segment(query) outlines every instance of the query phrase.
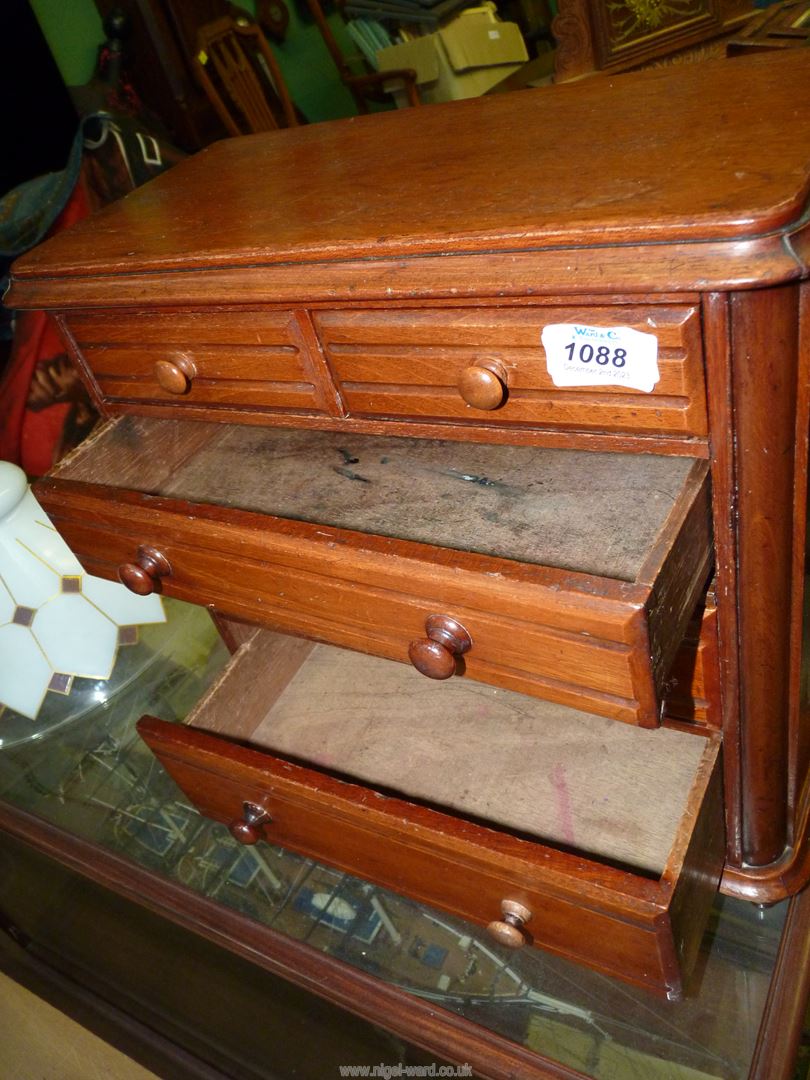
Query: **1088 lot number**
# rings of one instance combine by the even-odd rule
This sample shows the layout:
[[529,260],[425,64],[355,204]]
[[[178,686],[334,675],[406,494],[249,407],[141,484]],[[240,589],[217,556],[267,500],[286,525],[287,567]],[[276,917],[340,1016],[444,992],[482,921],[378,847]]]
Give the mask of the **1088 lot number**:
[[621,368],[625,366],[627,358],[627,350],[620,347],[613,348],[612,356],[610,346],[601,345],[596,348],[589,343],[581,344],[577,355],[577,343],[572,341],[563,348],[568,354],[567,358],[570,363],[576,357],[581,363],[586,364],[594,360],[597,365],[604,367],[610,365],[616,368]]

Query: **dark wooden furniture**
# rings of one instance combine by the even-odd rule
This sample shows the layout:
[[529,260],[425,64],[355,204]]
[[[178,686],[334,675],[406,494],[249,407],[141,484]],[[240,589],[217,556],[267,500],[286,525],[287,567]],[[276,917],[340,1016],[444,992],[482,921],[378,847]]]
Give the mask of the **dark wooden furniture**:
[[[251,845],[264,837],[486,926],[498,942],[518,948],[528,941],[654,988],[673,989],[678,956],[689,967],[700,938],[691,931],[707,898],[702,881],[717,874],[722,857],[717,742],[670,730],[646,741],[630,728],[540,702],[458,681],[441,698],[405,668],[302,642],[272,635],[245,643],[219,687],[190,718],[191,726],[234,736],[262,750],[224,745],[221,738],[155,720],[143,720],[139,730],[173,778],[206,816],[225,822],[238,840]],[[328,762],[333,773],[362,781],[373,790],[405,792],[412,800],[390,796],[370,804],[363,788],[289,760]],[[575,857],[526,839],[539,836],[578,850]],[[656,822],[639,824],[655,793]],[[512,752],[499,761],[497,739],[512,742]],[[450,814],[472,819],[460,833]],[[641,780],[635,756],[649,756]],[[632,869],[624,873],[602,864],[605,859]],[[375,723],[368,701],[383,703]],[[441,813],[420,804],[427,800],[447,808]],[[598,855],[589,863],[582,853]]]
[[[96,546],[92,558],[117,564],[125,584],[140,594],[163,588],[192,601],[204,588],[207,601],[231,617],[262,622],[412,664],[432,678],[449,678],[462,666],[470,677],[647,727],[658,726],[670,666],[709,575],[711,539],[707,464],[685,457],[599,454],[567,450],[483,445],[462,448],[449,441],[404,440],[323,432],[270,432],[234,425],[190,424],[142,419],[118,422],[55,475],[41,493],[81,530],[92,507],[94,534],[109,536],[105,552]],[[134,514],[150,519],[149,545],[134,550],[124,523]],[[240,587],[231,556],[238,535],[244,558],[256,562]],[[469,476],[495,477],[450,512]],[[440,622],[445,610],[452,612],[458,632]],[[125,490],[136,478],[146,497]],[[193,507],[195,529],[187,534],[187,516]],[[222,507],[233,515],[223,529]],[[586,514],[582,494],[590,491]]]
[[101,15],[109,18],[122,11],[128,22],[123,59],[123,67],[136,92],[151,114],[161,119],[174,143],[191,153],[226,135],[227,131],[195,76],[193,61],[194,33],[198,26],[226,13],[226,5],[223,0],[99,0],[98,8]]
[[[518,743],[530,771],[535,728],[592,726],[542,762],[562,827],[508,819],[510,799],[479,806],[370,772],[352,756],[328,763],[290,748],[242,749],[219,735],[146,722],[142,731],[193,800],[246,839],[278,837],[295,847],[495,929],[675,997],[725,860],[722,888],[737,896],[772,902],[806,883],[809,749],[801,663],[808,424],[806,317],[809,57],[796,51],[415,111],[224,143],[17,263],[10,303],[56,310],[72,353],[109,425],[37,489],[42,503],[90,570],[214,606],[227,616],[426,669],[450,681],[418,683],[440,714],[473,682],[520,694],[518,712],[534,717]],[[633,739],[625,754],[651,795],[635,817],[641,832],[657,831],[663,781],[651,751],[676,734],[683,749],[679,807],[663,830],[663,857],[645,865],[577,836],[568,770],[604,727]],[[661,368],[652,391],[554,385],[540,343],[544,329],[558,325],[655,334]],[[257,706],[293,693],[301,660],[288,642],[260,665],[266,679],[232,677],[227,729],[253,738]],[[505,763],[506,721],[496,721],[479,754],[494,770]],[[426,755],[445,773],[456,755],[438,718]],[[699,630],[686,631],[714,565],[716,586]],[[379,720],[387,683],[374,690],[369,659],[368,718]],[[611,534],[598,508],[605,490],[624,527]],[[407,744],[407,719],[384,733],[393,757]],[[462,732],[486,730],[468,698],[462,700]],[[627,540],[623,567],[596,565],[620,541]],[[596,775],[580,773],[575,791],[596,792]],[[722,801],[715,756],[722,741]],[[649,530],[629,541],[634,519]],[[322,694],[323,723],[334,704]]]
[[[167,632],[135,646],[145,677],[127,684],[104,706],[56,735],[0,754],[0,963],[4,966],[3,932],[13,939],[21,962],[13,974],[60,992],[59,1008],[77,998],[86,1024],[88,1007],[109,1027],[115,1024],[128,1052],[155,1070],[155,1051],[174,1064],[171,1075],[198,1076],[189,1054],[225,1072],[262,1080],[283,1067],[303,1077],[321,1080],[325,1062],[415,1063],[448,1058],[485,1078],[601,1076],[620,1065],[645,1075],[681,1065],[711,1077],[722,1062],[723,1074],[755,1080],[790,1080],[808,995],[807,893],[763,911],[743,901],[718,898],[687,996],[679,1002],[654,999],[646,992],[536,949],[511,950],[496,944],[483,929],[270,844],[244,845],[215,822],[199,816],[135,733],[138,713],[156,710],[178,719],[216,678],[227,658],[204,612],[170,602]],[[257,649],[309,650],[304,662],[326,671],[336,650],[263,633]],[[214,691],[201,703],[194,723],[222,720],[229,695]],[[341,1024],[331,1002],[377,1026],[372,1043],[350,1017]],[[404,1056],[396,1036],[424,1047],[424,1057]],[[254,634],[237,625],[222,626],[233,644]],[[406,677],[407,669],[379,661],[385,679]],[[313,693],[314,681],[298,679],[296,695]],[[292,703],[281,700],[271,709],[278,721]],[[363,665],[363,657],[345,653],[340,663]],[[340,707],[341,726],[352,706],[351,694]],[[243,651],[236,667],[258,663]],[[258,713],[244,714],[244,735]],[[632,733],[635,729],[607,723],[614,731]],[[456,682],[454,695],[473,686]]]
[[[200,28],[227,17],[247,22],[245,9],[226,0],[99,0],[97,6],[101,15],[113,20],[123,12],[126,25],[123,54],[117,58],[138,96],[153,117],[159,118],[174,143],[190,153],[235,132],[213,103],[200,78],[195,58],[199,51],[197,35]],[[258,26],[277,40],[283,39],[284,5],[260,4],[256,5]],[[86,95],[77,87],[76,95],[85,105],[85,112],[97,108],[97,101],[85,102]],[[273,61],[265,61],[268,70],[274,72]],[[284,109],[279,107],[278,116],[283,119]]]
[[768,8],[746,24],[740,34],[735,36],[727,43],[726,50],[729,56],[743,55],[750,52],[801,47],[807,47],[810,42],[810,4],[805,0],[785,0]]
[[756,13],[752,0],[685,0],[671,4],[661,3],[640,4],[631,2],[607,4],[594,0],[560,0],[552,26],[556,47],[554,68],[555,82],[563,82],[589,76],[601,71],[613,73],[664,60],[700,61],[709,56],[723,56],[725,43],[717,39],[739,32]]

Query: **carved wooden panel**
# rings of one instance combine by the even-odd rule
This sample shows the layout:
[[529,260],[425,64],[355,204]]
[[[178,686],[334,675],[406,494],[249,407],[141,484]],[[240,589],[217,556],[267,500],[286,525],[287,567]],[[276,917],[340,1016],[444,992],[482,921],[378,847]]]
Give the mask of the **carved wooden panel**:
[[558,13],[553,25],[557,48],[555,81],[567,81],[598,70],[631,67],[696,44],[735,27],[749,16],[754,8],[751,0],[602,0],[559,0]]

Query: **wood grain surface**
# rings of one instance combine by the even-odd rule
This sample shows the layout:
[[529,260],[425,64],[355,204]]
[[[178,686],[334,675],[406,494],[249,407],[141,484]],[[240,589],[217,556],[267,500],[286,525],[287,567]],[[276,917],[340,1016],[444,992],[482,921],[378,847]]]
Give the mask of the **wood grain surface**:
[[577,249],[576,258],[566,246],[527,251],[434,255],[342,261],[282,262],[256,266],[133,272],[115,276],[113,288],[108,276],[15,277],[3,302],[18,308],[111,308],[148,304],[155,307],[210,304],[263,303],[302,304],[389,301],[480,299],[536,297],[608,297],[616,293],[649,292],[652,283],[661,282],[668,292],[754,288],[799,279],[808,273],[810,244],[802,231],[796,233],[805,242],[793,248],[793,227],[744,239],[679,241],[656,243],[598,243]]
[[[768,55],[647,71],[621,77],[440,105],[424,111],[406,110],[219,142],[66,234],[61,234],[16,264],[17,277],[132,273],[137,271],[238,266],[289,261],[366,259],[452,251],[503,251],[571,245],[749,237],[782,228],[801,216],[810,186],[805,149],[810,133],[810,58],[795,49],[788,55]],[[666,117],[666,123],[649,123],[650,116]]]
[[688,627],[668,676],[664,719],[683,720],[717,729],[721,727],[722,719],[717,618],[715,594],[711,591]]
[[731,297],[732,348],[744,361],[733,366],[733,394],[736,438],[738,589],[740,660],[742,673],[740,705],[742,744],[743,839],[746,862],[756,867],[780,859],[788,841],[788,819],[790,619],[793,546],[794,467],[798,348],[798,290],[782,288]]
[[[208,406],[307,413],[327,409],[335,402],[340,415],[466,422],[470,424],[705,438],[707,431],[698,310],[693,306],[566,306],[502,307],[421,311],[405,308],[311,312],[268,308],[213,311],[82,313],[67,317],[65,329],[78,361],[105,402],[166,403],[168,413]],[[611,385],[600,388],[556,388],[547,370],[541,335],[547,323],[574,322],[607,327],[628,326],[657,337],[660,378],[651,394]],[[459,389],[462,372],[482,359],[504,370],[503,405],[488,416],[468,406]],[[193,364],[194,374],[177,394],[165,391],[157,376],[158,364]]]

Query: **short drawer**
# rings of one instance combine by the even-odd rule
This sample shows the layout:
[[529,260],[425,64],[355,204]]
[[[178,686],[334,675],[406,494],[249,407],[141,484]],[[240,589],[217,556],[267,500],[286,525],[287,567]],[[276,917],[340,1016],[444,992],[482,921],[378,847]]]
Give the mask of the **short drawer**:
[[79,313],[68,316],[66,326],[101,395],[107,402],[138,404],[165,404],[173,410],[198,406],[248,408],[305,412],[321,411],[323,391],[316,386],[295,315],[288,311],[151,312]]
[[[361,417],[463,420],[480,424],[536,426],[571,431],[598,431],[705,437],[707,425],[699,312],[692,305],[646,306],[558,307],[554,306],[451,308],[436,310],[334,310],[315,313],[315,325],[350,415]],[[557,388],[548,374],[541,335],[546,324],[573,323],[599,327],[626,326],[658,337],[660,380],[650,394],[617,386]],[[478,408],[467,403],[466,374],[489,364],[496,376],[486,404]]]
[[[717,738],[663,729],[649,732],[614,724],[598,717],[469,682],[452,683],[447,696],[402,665],[261,631],[236,654],[229,670],[183,726],[148,718],[140,721],[139,732],[200,812],[226,824],[240,841],[276,843],[487,927],[514,948],[530,943],[674,998],[681,992],[682,974],[693,962],[722,865],[724,848]],[[503,902],[525,908],[525,922],[503,928]]]
[[229,616],[416,665],[436,679],[461,675],[645,726],[657,725],[667,673],[709,574],[712,556],[707,464],[682,458],[448,443],[150,420],[128,416],[114,423],[37,487],[38,497],[78,556],[97,573],[115,578],[119,568],[135,588],[160,588],[182,599],[213,605]]

